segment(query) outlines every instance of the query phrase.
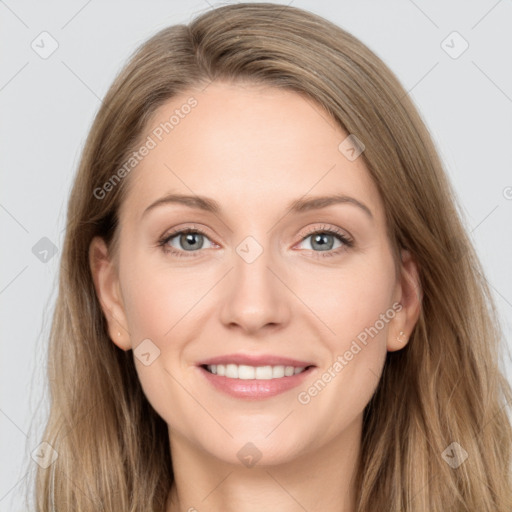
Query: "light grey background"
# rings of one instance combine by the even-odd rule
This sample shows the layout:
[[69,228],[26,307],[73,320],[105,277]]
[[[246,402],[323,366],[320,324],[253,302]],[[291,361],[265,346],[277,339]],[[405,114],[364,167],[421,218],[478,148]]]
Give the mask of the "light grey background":
[[[135,0],[120,2],[93,0],[35,2],[8,0],[0,2],[2,64],[0,68],[0,136],[1,146],[0,224],[2,231],[2,264],[0,268],[0,308],[2,332],[0,363],[0,512],[25,510],[23,496],[35,464],[29,456],[39,443],[48,403],[44,395],[46,346],[55,296],[67,198],[82,147],[93,118],[113,78],[137,46],[162,27],[178,23],[188,23],[194,15],[221,4],[201,0],[192,2]],[[313,11],[333,21],[361,39],[388,64],[405,86],[431,131],[464,210],[467,226],[483,263],[496,300],[508,345],[512,344],[512,227],[512,154],[510,150],[512,142],[512,6],[510,1],[496,0],[466,1],[308,1],[294,0],[291,5]],[[58,250],[45,264],[31,250],[42,237],[48,237]],[[39,35],[46,30],[58,44],[57,50],[44,60],[30,45],[34,44],[41,52],[50,48],[50,38]],[[464,53],[453,59],[463,47],[464,40],[470,45]],[[509,377],[512,373],[510,362],[502,362]]]

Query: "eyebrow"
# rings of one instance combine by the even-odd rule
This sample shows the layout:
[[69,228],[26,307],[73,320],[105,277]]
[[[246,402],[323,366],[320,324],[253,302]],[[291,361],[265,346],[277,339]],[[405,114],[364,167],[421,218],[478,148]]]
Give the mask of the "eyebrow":
[[[307,199],[300,198],[289,203],[286,210],[295,213],[300,213],[323,208],[337,204],[350,204],[359,208],[363,211],[373,220],[373,215],[370,209],[363,203],[352,197],[341,194],[336,194],[332,195],[314,197]],[[221,214],[221,209],[220,204],[216,201],[207,197],[195,195],[185,195],[172,193],[164,196],[158,199],[147,207],[142,214],[143,217],[150,211],[159,206],[171,204],[181,204],[188,207],[202,210],[216,214]]]

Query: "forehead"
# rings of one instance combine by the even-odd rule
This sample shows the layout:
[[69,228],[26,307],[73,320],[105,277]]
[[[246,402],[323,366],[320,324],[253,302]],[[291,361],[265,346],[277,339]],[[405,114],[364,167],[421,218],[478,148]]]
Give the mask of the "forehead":
[[148,204],[169,193],[206,196],[214,198],[228,211],[231,207],[236,215],[261,213],[262,209],[276,211],[297,198],[338,193],[352,196],[370,205],[375,217],[383,217],[381,200],[362,158],[349,159],[345,150],[349,134],[340,128],[321,106],[302,95],[288,90],[244,84],[212,83],[204,90],[192,90],[168,101],[155,112],[140,139],[150,148],[129,175],[128,192],[122,208],[126,215],[139,217]]

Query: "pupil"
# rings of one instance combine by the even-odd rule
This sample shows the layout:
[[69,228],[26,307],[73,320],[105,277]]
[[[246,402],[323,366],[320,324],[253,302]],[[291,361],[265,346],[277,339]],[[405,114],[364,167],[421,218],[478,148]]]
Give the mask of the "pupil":
[[318,247],[321,250],[328,250],[332,248],[333,242],[329,243],[324,240],[329,236],[332,240],[332,235],[324,234],[318,234],[314,236],[313,243],[312,245],[319,244]]
[[[187,243],[189,243],[193,246],[192,249],[196,248],[194,247],[194,244],[197,248],[198,245],[200,248],[200,244],[196,243],[198,242],[194,240],[194,237],[202,236],[202,235],[194,233],[190,233],[183,235]],[[184,244],[184,248],[188,251],[187,246],[188,245]]]

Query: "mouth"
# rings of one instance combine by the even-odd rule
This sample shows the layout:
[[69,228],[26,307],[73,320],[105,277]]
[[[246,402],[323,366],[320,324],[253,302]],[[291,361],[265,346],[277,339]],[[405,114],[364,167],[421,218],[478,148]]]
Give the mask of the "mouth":
[[[293,389],[298,386],[310,375],[315,371],[316,366],[305,362],[280,358],[266,358],[265,363],[270,361],[275,364],[263,364],[259,361],[249,365],[246,357],[231,357],[231,362],[224,362],[219,358],[212,360],[196,366],[205,379],[209,386],[216,390],[235,398],[250,400],[259,400],[269,398]],[[232,360],[238,358],[238,364]]]

